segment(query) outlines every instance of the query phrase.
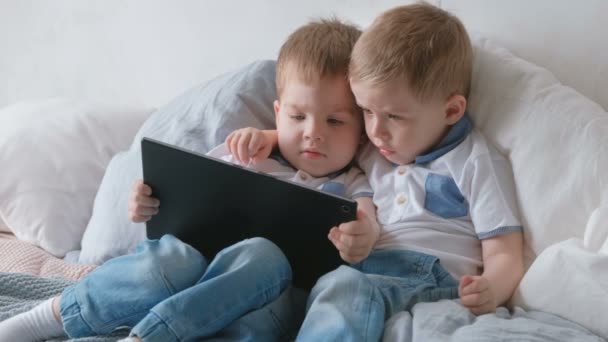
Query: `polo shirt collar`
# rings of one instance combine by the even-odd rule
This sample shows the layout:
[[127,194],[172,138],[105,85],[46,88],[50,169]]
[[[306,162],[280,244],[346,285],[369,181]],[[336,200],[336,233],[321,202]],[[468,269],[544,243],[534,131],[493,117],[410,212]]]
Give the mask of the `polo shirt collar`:
[[415,164],[421,164],[427,163],[437,159],[450,151],[460,144],[469,135],[473,128],[473,123],[467,112],[465,112],[461,119],[452,126],[445,137],[442,140],[433,150],[425,154],[415,158]]

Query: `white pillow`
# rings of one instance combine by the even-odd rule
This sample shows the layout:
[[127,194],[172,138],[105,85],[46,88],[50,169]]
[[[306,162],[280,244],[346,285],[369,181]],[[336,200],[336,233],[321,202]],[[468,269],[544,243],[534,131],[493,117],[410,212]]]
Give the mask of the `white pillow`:
[[79,248],[81,238],[90,216],[94,197],[108,162],[117,151],[126,147],[150,110],[121,110],[64,99],[52,99],[43,101],[19,103],[0,110],[0,160],[2,179],[0,183],[0,217],[18,238],[39,246],[56,256],[61,257],[67,252]]
[[0,233],[3,232],[10,232],[10,229],[8,227],[4,222],[1,217],[0,215]]
[[517,305],[530,309],[540,310],[552,313],[579,323],[604,338],[608,338],[608,326],[603,312],[608,305],[608,248],[608,206],[601,206],[592,214],[586,229],[584,240],[574,238],[553,245],[544,250],[536,259],[524,277],[518,289],[515,294],[513,302]]
[[128,218],[127,210],[129,193],[135,179],[142,177],[141,162],[141,139],[145,136],[183,147],[203,154],[223,141],[232,130],[242,127],[250,126],[262,128],[274,127],[274,115],[272,104],[276,97],[275,84],[275,63],[271,61],[259,61],[193,88],[161,108],[148,119],[138,132],[129,150],[116,155],[109,164],[95,200],[93,213],[82,240],[82,249],[78,262],[99,264],[112,257],[128,253],[136,244],[145,238],[145,225],[131,223]]
[[604,276],[608,262],[608,220],[608,113],[600,106],[572,89],[563,85],[548,71],[525,61],[483,39],[474,39],[475,57],[473,81],[469,107],[476,124],[511,160],[524,227],[527,254],[526,259],[527,271],[516,293],[513,303],[526,309],[535,309],[555,314],[580,324],[608,339],[604,315],[608,292],[608,277]]
[[519,203],[524,224],[527,244],[537,255],[552,244],[574,237],[582,239],[591,213],[600,205],[602,198],[608,196],[608,113],[600,106],[572,89],[563,85],[548,71],[523,60],[481,38],[473,39],[475,56],[472,90],[469,102],[469,108],[476,124],[495,145],[510,158],[513,168]]

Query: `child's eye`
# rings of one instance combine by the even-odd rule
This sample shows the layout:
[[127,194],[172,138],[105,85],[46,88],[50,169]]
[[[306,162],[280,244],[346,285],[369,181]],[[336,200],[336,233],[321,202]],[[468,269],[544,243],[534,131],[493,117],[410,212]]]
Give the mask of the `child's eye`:
[[399,116],[392,114],[388,114],[388,118],[392,120],[400,120],[403,119]]
[[330,125],[340,125],[344,123],[343,121],[337,119],[331,118],[330,118],[327,120]]
[[305,115],[300,113],[298,114],[296,114],[290,115],[291,118],[297,121],[301,121],[305,119]]

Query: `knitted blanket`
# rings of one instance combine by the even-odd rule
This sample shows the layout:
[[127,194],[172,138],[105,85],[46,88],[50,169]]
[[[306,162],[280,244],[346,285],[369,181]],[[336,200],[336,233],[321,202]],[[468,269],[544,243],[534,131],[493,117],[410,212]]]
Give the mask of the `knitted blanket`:
[[[43,278],[28,274],[20,273],[10,273],[0,272],[0,321],[4,320],[22,312],[29,310],[44,300],[60,294],[67,286],[71,285],[75,281],[64,278],[57,277],[51,278]],[[60,339],[48,340],[54,342],[63,341],[86,342],[105,342],[116,341],[125,336],[129,332],[125,331],[109,336],[102,336],[67,340],[66,338]]]

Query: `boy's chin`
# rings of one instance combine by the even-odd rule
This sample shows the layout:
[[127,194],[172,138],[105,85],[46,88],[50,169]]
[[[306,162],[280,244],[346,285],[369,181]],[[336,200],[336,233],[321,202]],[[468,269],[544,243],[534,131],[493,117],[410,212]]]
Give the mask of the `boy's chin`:
[[413,158],[406,158],[402,156],[400,156],[396,154],[392,154],[390,155],[383,155],[384,158],[390,162],[397,165],[405,165],[413,163],[415,159]]

